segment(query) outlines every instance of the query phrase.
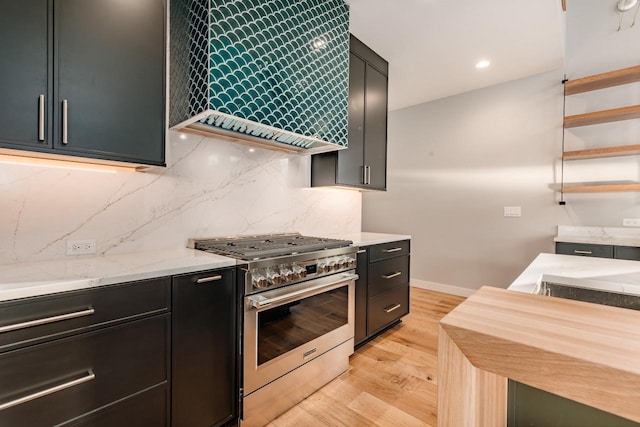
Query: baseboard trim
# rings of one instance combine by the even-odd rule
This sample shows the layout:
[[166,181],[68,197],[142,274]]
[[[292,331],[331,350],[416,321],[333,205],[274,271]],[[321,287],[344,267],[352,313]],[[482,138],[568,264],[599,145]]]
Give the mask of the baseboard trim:
[[433,282],[415,279],[411,278],[410,281],[410,285],[413,287],[435,291],[459,296],[468,297],[477,291],[472,289],[449,285]]

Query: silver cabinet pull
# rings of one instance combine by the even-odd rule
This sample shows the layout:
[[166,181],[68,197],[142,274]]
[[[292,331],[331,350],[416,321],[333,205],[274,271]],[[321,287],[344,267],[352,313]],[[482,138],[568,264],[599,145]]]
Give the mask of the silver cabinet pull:
[[197,281],[196,281],[198,284],[211,282],[221,280],[222,278],[222,276],[221,275],[217,275],[215,276],[208,277],[197,279]]
[[309,357],[315,353],[317,352],[317,348],[313,348],[303,353],[303,360]]
[[397,252],[402,250],[401,246],[396,248],[386,249],[382,250],[382,252],[389,253]]
[[362,179],[363,185],[366,185],[367,183],[367,167],[368,166],[364,165],[362,167],[362,174],[363,172]]
[[62,144],[66,145],[67,143],[68,145],[68,102],[66,99],[62,101]]
[[399,276],[403,273],[399,272],[396,272],[389,275],[385,275],[381,276],[381,278],[386,279],[391,279]]
[[0,411],[29,402],[30,401],[61,391],[75,386],[95,379],[95,374],[91,371],[87,371],[87,375],[72,381],[40,391],[2,404],[0,404]]
[[383,309],[386,313],[390,313],[396,310],[401,307],[401,304],[393,304]]
[[14,324],[4,326],[0,327],[0,333],[2,333],[41,325],[48,324],[70,319],[92,315],[95,313],[95,309],[88,309],[84,310],[50,317],[38,319],[30,321]]
[[40,93],[38,101],[38,141],[45,141],[45,95]]
[[370,166],[366,166],[367,173],[366,180],[366,184],[369,185],[371,184],[371,168]]
[[357,251],[357,254],[361,254],[366,253],[366,249],[361,249]]
[[592,255],[592,251],[584,250],[574,250],[574,253],[577,254]]

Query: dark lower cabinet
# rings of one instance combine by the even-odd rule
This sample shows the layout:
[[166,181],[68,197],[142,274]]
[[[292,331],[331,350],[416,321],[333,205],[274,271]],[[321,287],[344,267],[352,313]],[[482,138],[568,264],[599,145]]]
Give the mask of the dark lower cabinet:
[[[107,328],[0,354],[0,404],[9,406],[0,411],[0,425],[4,427],[48,427],[62,424],[154,386],[166,386],[169,380],[168,361],[169,353],[170,315],[164,314]],[[155,408],[160,418],[167,415],[166,405]]]
[[556,242],[556,254],[572,255],[594,257],[609,258],[613,258],[613,245],[588,244],[576,243]]
[[172,394],[171,415],[173,427],[202,427],[219,426],[237,419],[238,388],[237,367],[238,346],[237,335],[238,297],[236,288],[235,269],[224,269],[173,277],[172,312],[173,316],[172,339]]
[[640,260],[640,247],[620,246],[614,246],[614,258],[618,259],[631,260],[636,260],[636,261]]
[[362,345],[396,323],[409,312],[410,277],[409,273],[410,263],[410,241],[406,240],[362,247],[359,253],[356,273],[360,276],[356,284],[355,325],[355,347]]
[[597,409],[521,383],[510,380],[509,385],[508,414],[508,427],[639,427],[640,424]]

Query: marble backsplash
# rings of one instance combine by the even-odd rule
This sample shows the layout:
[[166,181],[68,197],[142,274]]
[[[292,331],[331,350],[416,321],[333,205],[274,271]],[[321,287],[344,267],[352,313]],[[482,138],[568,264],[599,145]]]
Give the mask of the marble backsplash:
[[0,264],[15,262],[64,258],[66,240],[97,239],[97,254],[133,252],[186,246],[188,237],[202,237],[296,231],[311,235],[360,232],[361,226],[361,193],[347,190],[309,188],[310,157],[285,154],[229,142],[170,132],[167,145],[167,168],[144,173],[111,173],[74,169],[0,163]]

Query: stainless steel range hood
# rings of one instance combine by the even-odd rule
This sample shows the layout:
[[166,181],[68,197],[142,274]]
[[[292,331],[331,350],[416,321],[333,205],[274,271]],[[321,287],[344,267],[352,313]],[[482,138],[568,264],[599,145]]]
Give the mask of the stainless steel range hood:
[[252,145],[302,154],[308,154],[345,149],[347,143],[349,35],[348,28],[348,5],[342,0],[173,0],[171,4],[170,129],[208,136],[221,136]]

